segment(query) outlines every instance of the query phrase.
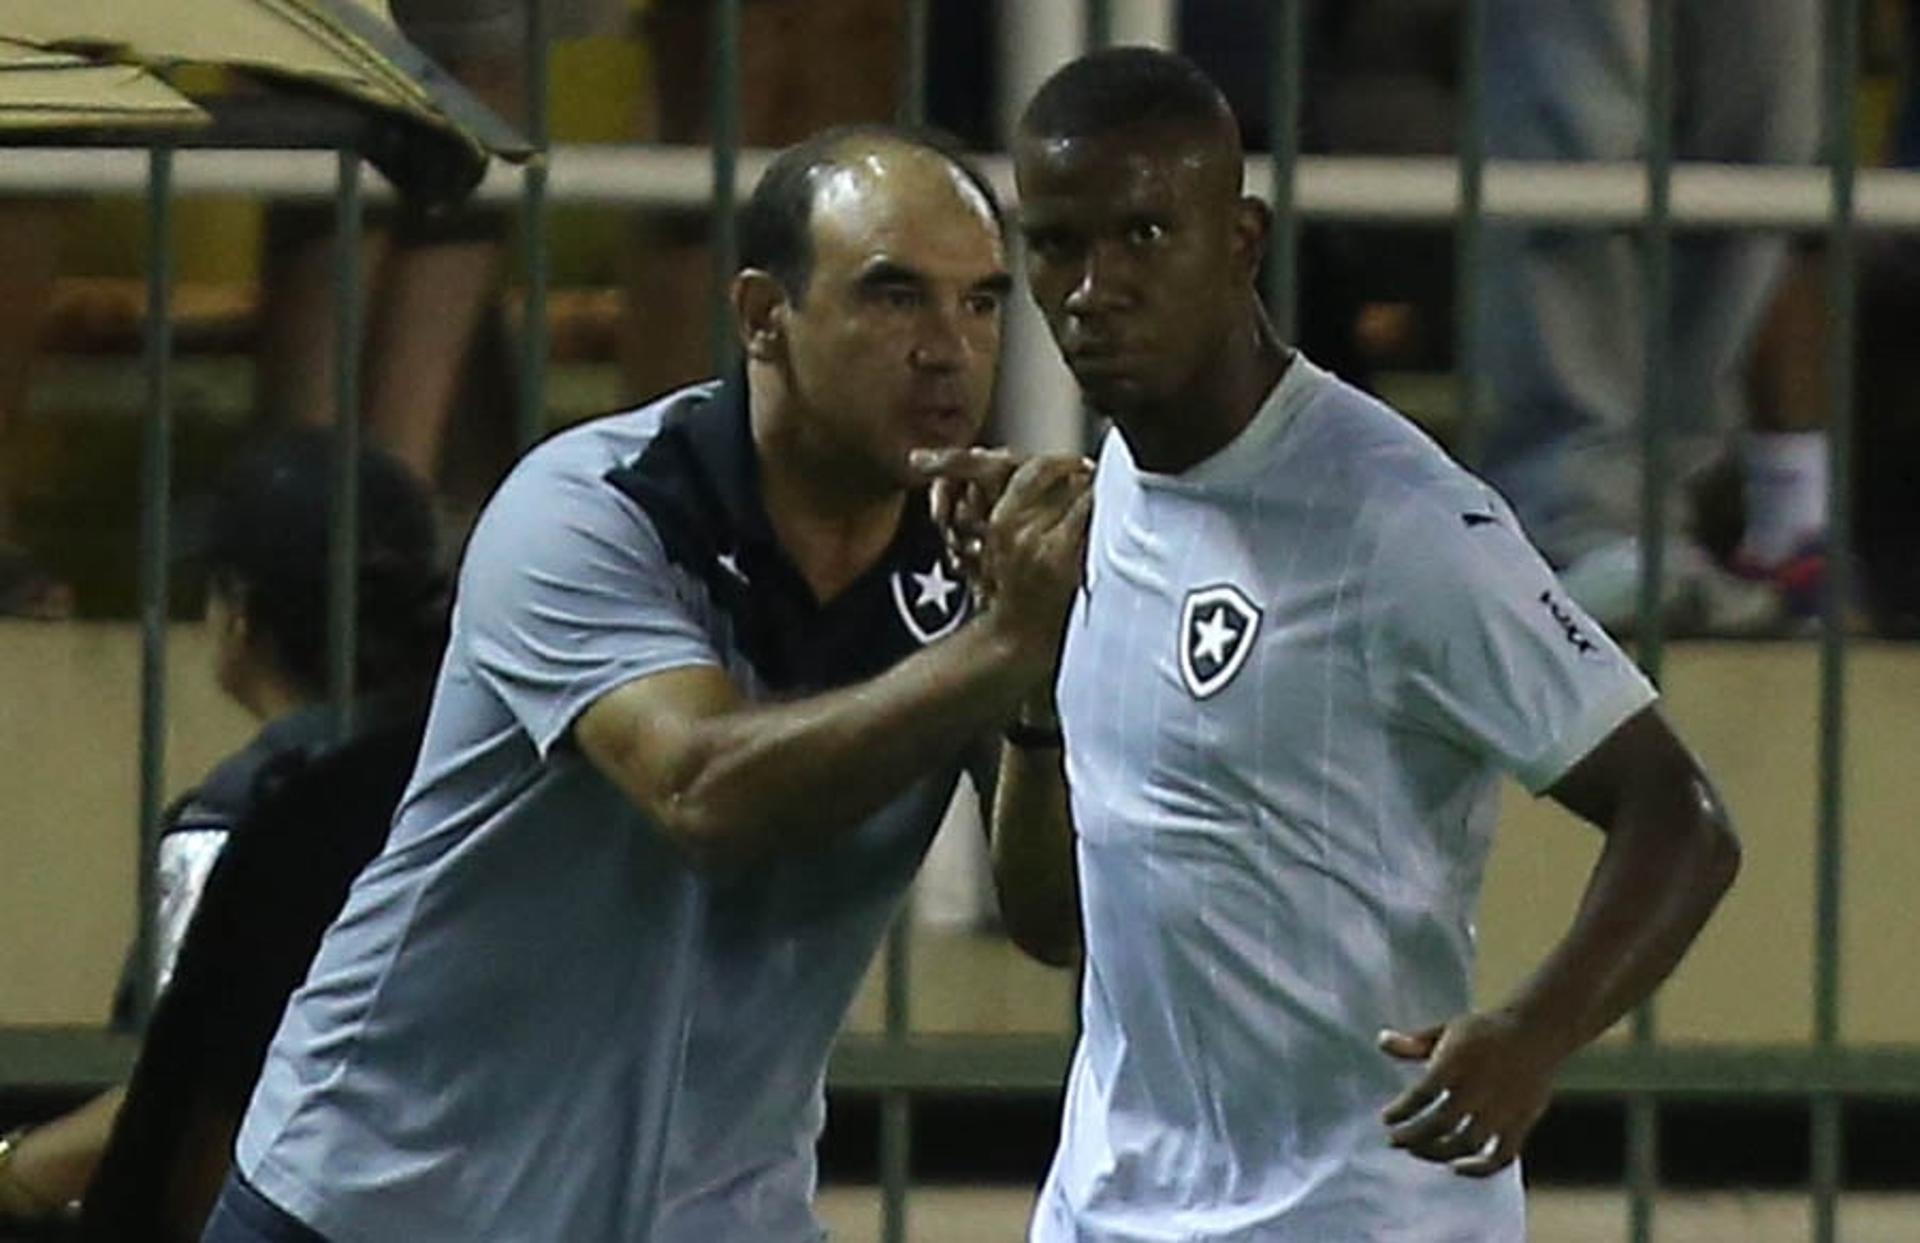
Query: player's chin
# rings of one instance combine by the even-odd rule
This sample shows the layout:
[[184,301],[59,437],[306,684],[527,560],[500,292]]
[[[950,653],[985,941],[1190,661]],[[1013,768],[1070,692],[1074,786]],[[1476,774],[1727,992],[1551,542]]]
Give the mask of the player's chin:
[[1075,376],[1086,404],[1099,414],[1111,417],[1121,416],[1150,403],[1151,387],[1140,377],[1131,373],[1089,368],[1085,370],[1075,369]]

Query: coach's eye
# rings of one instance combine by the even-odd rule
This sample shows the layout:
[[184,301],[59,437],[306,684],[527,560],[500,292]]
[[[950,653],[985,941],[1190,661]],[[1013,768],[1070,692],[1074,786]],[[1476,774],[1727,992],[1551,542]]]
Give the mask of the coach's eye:
[[968,311],[975,315],[985,317],[996,315],[1000,312],[1002,305],[1002,295],[994,291],[978,291],[968,295],[964,302]]

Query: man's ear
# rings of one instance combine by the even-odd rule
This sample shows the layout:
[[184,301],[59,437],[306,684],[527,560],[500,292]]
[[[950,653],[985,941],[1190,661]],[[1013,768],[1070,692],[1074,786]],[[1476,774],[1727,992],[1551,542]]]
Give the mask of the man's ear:
[[1234,252],[1243,273],[1250,280],[1257,280],[1264,260],[1272,229],[1272,214],[1269,205],[1263,200],[1253,196],[1241,196],[1236,203],[1232,226]]
[[784,349],[786,322],[790,305],[784,285],[768,271],[749,268],[738,273],[732,282],[731,297],[739,339],[746,357],[754,361],[764,362],[777,360]]
[[227,634],[236,652],[242,651],[250,653],[271,655],[268,633],[256,625],[246,604],[244,593],[238,593],[239,598],[233,601],[227,616]]

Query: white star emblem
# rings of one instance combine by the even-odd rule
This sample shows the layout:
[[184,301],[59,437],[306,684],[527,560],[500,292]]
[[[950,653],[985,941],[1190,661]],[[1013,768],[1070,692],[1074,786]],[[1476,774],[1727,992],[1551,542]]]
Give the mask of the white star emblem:
[[1189,591],[1182,604],[1176,652],[1180,675],[1190,693],[1197,699],[1205,699],[1220,691],[1230,682],[1249,658],[1261,621],[1261,610],[1237,587],[1227,582]]
[[1227,609],[1219,606],[1198,623],[1195,632],[1198,640],[1194,649],[1194,661],[1210,660],[1216,662],[1223,662],[1236,633],[1226,622]]
[[915,602],[915,609],[924,608],[931,604],[943,615],[948,611],[948,597],[962,588],[958,582],[946,577],[943,564],[936,559],[930,573],[924,574],[916,572],[911,574],[919,593]]

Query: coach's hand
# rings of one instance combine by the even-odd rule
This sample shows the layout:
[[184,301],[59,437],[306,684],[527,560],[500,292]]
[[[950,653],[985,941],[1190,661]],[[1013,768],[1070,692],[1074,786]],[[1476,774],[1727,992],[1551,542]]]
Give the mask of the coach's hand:
[[1076,457],[1035,457],[1022,462],[1010,474],[987,515],[980,537],[980,571],[988,600],[987,617],[991,623],[1004,629],[1041,670],[1052,669],[1064,624],[1080,579],[1092,501],[1090,465]]
[[1093,464],[1084,458],[1054,457],[1032,459],[1006,448],[919,449],[912,453],[909,464],[928,484],[932,517],[942,532],[949,549],[985,604],[992,594],[985,557],[989,518],[1019,468],[1029,460],[1076,462],[1088,472]]
[[1494,1011],[1464,1015],[1443,1025],[1412,1033],[1382,1031],[1378,1043],[1384,1054],[1403,1060],[1425,1062],[1427,1074],[1382,1111],[1391,1144],[1423,1159],[1448,1165],[1459,1174],[1483,1178],[1504,1169],[1520,1155],[1527,1137],[1549,1103],[1554,1077],[1564,1057],[1510,1012]]

